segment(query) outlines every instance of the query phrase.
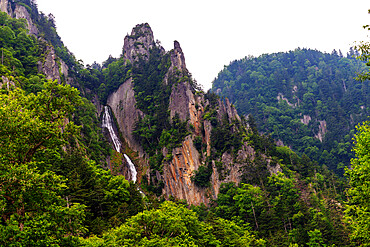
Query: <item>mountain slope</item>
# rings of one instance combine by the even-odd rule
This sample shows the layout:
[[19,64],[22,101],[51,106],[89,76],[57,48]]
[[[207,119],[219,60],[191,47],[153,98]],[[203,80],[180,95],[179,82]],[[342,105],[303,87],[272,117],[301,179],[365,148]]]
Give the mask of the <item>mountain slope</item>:
[[[0,158],[0,202],[1,208],[0,241],[2,245],[108,246],[114,244],[130,244],[164,246],[181,243],[203,246],[227,246],[264,245],[266,239],[270,245],[281,246],[319,242],[327,244],[346,245],[348,232],[343,223],[342,193],[345,188],[327,169],[318,167],[306,156],[301,157],[286,147],[277,147],[271,138],[259,133],[253,118],[240,117],[228,99],[222,100],[214,93],[201,91],[186,68],[185,58],[179,43],[175,40],[173,49],[167,52],[155,41],[149,24],[138,24],[125,39],[123,52],[120,58],[109,57],[101,66],[97,63],[85,67],[78,63],[62,43],[41,31],[41,23],[50,23],[43,27],[55,34],[52,28],[52,18],[34,13],[34,1],[1,1],[1,6],[6,2],[8,11],[22,7],[31,13],[31,22],[38,26],[37,37],[25,30],[27,21],[10,18],[5,14],[0,15],[3,38],[4,63],[0,65],[2,83],[0,113]],[[162,202],[167,199],[178,203]]]
[[252,114],[263,132],[270,133],[275,140],[279,140],[288,145],[301,154],[305,153],[312,159],[342,174],[344,166],[348,166],[351,156],[351,141],[355,125],[365,120],[369,113],[369,81],[362,82],[354,80],[355,74],[363,71],[365,66],[362,62],[353,59],[354,52],[345,57],[335,52],[328,54],[313,50],[298,49],[285,53],[267,54],[256,58],[252,57],[247,57],[241,60],[232,62],[221,71],[213,83],[212,90],[221,96],[229,98],[241,114],[245,115]]

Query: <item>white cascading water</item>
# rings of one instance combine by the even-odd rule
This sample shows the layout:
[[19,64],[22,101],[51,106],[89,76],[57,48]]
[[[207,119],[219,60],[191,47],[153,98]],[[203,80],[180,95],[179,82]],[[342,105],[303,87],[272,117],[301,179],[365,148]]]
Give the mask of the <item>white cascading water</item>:
[[108,107],[106,105],[104,108],[104,113],[102,121],[102,125],[103,129],[104,127],[108,129],[109,133],[115,148],[117,152],[120,152],[121,147],[121,143],[119,139],[115,133],[113,128],[112,121],[109,111]]
[[131,175],[131,179],[135,184],[136,182],[137,176],[137,172],[135,167],[130,158],[125,154],[124,155],[124,156],[129,165],[129,167]]
[[[109,133],[115,148],[117,152],[120,152],[121,150],[121,143],[119,139],[115,133],[113,127],[113,122],[107,105],[104,108],[104,112],[102,121],[102,125],[103,129],[104,127],[108,129]],[[131,180],[135,183],[136,183],[137,177],[137,172],[135,167],[130,158],[125,154],[124,155],[124,156],[129,166],[129,168],[131,175]]]

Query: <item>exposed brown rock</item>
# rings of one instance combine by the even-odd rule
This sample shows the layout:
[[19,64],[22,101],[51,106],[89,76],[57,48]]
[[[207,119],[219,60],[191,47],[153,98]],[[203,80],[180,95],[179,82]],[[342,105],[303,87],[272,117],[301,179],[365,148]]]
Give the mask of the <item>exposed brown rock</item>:
[[220,107],[219,114],[219,120],[221,121],[223,116],[226,114],[228,117],[230,121],[236,119],[236,120],[241,121],[241,120],[234,106],[229,102],[228,98],[225,99],[225,104],[222,103],[220,99],[219,102]]
[[[139,172],[147,174],[148,182],[164,181],[163,195],[168,198],[171,196],[178,199],[185,200],[190,204],[198,205],[202,203],[208,205],[211,199],[216,199],[222,183],[229,182],[240,183],[243,167],[255,159],[255,151],[246,142],[236,154],[226,152],[216,159],[211,161],[212,171],[209,188],[201,188],[195,185],[192,179],[199,167],[203,165],[212,152],[211,135],[213,126],[210,121],[203,119],[206,109],[211,107],[201,91],[197,93],[193,87],[189,72],[186,67],[185,58],[179,43],[175,40],[174,49],[170,51],[171,64],[163,82],[165,84],[173,84],[168,107],[171,119],[177,114],[182,121],[187,121],[190,133],[179,146],[169,151],[167,146],[160,150],[165,158],[163,162],[163,175],[156,171],[150,170],[147,157],[142,148],[133,137],[133,131],[137,120],[145,115],[136,108],[135,92],[133,88],[133,80],[129,79],[108,97],[107,103],[111,108],[117,120],[122,136],[131,149],[138,152],[140,157],[144,160],[144,168]],[[149,50],[155,46],[153,34],[148,24],[142,24],[135,27],[130,36],[125,36],[124,57],[132,63],[140,56],[144,58],[149,58]],[[217,110],[217,117],[220,123],[226,115],[230,121],[242,121],[235,108],[226,98],[217,102],[213,109]],[[204,148],[200,154],[192,141],[197,137],[201,137]],[[273,172],[279,171],[279,166],[267,168]],[[219,162],[223,163],[220,170]],[[233,131],[239,131],[235,126]]]
[[4,84],[5,85],[6,85],[7,90],[9,90],[11,86],[15,87],[15,83],[13,81],[9,80],[9,78],[5,76],[3,76],[1,77],[2,81],[2,83],[0,80],[0,88],[2,88]]
[[180,44],[178,41],[174,41],[174,48],[172,52],[171,53],[171,67],[173,68],[177,67],[176,68],[181,71],[187,70],[185,61],[185,57],[180,46]]
[[304,115],[302,120],[301,118],[300,120],[303,124],[308,125],[309,123],[312,119],[309,115]]
[[172,196],[178,199],[182,199],[186,200],[190,204],[198,205],[202,203],[206,204],[210,203],[206,193],[206,189],[200,188],[195,185],[191,180],[191,178],[194,174],[201,164],[199,160],[200,156],[198,152],[195,148],[192,141],[191,136],[187,136],[180,148],[175,148],[172,152],[173,157],[171,161],[165,164],[163,174],[163,180],[165,184],[164,191],[166,197]]

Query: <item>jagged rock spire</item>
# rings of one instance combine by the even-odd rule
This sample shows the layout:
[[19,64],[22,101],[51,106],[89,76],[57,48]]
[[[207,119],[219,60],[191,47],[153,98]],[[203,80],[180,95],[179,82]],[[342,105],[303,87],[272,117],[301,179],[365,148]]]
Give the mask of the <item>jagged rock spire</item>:
[[131,35],[127,35],[124,40],[123,55],[125,59],[130,61],[131,63],[138,59],[141,55],[144,59],[149,59],[149,53],[150,49],[154,47],[155,45],[153,33],[148,23],[140,24],[135,26],[132,30]]
[[171,59],[172,65],[171,67],[178,67],[176,68],[182,71],[187,70],[186,67],[185,58],[184,54],[182,50],[179,42],[175,40],[174,43],[174,49],[171,55]]

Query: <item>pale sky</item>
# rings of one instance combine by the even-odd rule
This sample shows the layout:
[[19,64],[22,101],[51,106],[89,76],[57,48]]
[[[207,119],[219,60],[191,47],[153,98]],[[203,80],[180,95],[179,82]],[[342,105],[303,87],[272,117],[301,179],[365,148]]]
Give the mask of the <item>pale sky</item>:
[[142,0],[138,1],[114,0],[36,0],[39,10],[47,14],[52,13],[55,17],[58,32],[64,43],[77,59],[83,60],[85,65],[95,62],[101,63],[107,59],[109,55],[119,57],[122,52],[124,38],[136,24],[148,22],[154,33],[154,38],[159,40],[167,51],[172,49],[174,40],[179,41],[185,56],[187,67],[194,77],[206,90],[211,87],[211,83],[223,67],[232,61],[249,55],[258,56],[265,53],[283,52],[299,48],[309,48],[331,53],[332,49],[340,50],[345,55],[355,41],[369,40],[368,33],[361,27],[370,23],[370,16],[368,12],[370,5],[369,0],[223,0],[188,0],[184,1],[172,0]]

